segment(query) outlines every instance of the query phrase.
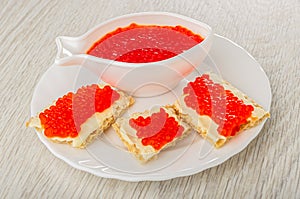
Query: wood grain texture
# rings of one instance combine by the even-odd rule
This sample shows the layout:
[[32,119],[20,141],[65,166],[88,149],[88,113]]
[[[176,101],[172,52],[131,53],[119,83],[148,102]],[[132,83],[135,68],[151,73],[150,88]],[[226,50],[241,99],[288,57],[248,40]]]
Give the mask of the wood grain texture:
[[[153,0],[75,1],[1,0],[0,19],[0,88],[1,92],[0,103],[0,198],[96,198],[240,198],[300,198],[300,141],[299,136],[300,128],[300,66],[300,1],[250,0],[235,1],[207,0],[200,1],[196,0],[185,1],[179,0]],[[39,140],[32,129],[26,129],[24,125],[29,116],[30,103],[34,87],[41,76],[53,62],[56,52],[55,37],[60,35],[79,36],[95,25],[114,16],[141,11],[167,11],[186,15],[210,24],[217,33],[231,39],[242,46],[252,54],[262,66],[270,79],[273,96],[271,112],[272,118],[267,121],[261,133],[246,149],[223,164],[194,175],[161,182],[144,182],[134,183],[100,178],[73,168],[53,156]]]

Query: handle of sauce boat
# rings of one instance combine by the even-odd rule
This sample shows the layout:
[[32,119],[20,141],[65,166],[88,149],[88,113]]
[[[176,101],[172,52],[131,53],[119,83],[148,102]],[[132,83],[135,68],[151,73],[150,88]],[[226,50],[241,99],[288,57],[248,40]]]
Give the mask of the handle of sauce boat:
[[62,41],[65,40],[65,37],[57,37],[55,41],[56,41],[57,49],[56,60],[59,60],[67,56],[72,56],[72,53],[66,49],[63,45],[64,42]]
[[86,62],[86,58],[84,56],[80,55],[76,55],[74,56],[59,58],[56,57],[55,62],[57,65],[62,66],[74,66],[78,65],[82,66],[86,65],[84,63]]
[[78,48],[78,45],[76,41],[78,39],[76,38],[61,36],[60,36],[56,38],[57,49],[57,53],[55,59],[55,63],[60,66],[66,66],[83,65],[84,61],[85,63],[87,59],[86,55],[82,54],[74,54],[73,50]]

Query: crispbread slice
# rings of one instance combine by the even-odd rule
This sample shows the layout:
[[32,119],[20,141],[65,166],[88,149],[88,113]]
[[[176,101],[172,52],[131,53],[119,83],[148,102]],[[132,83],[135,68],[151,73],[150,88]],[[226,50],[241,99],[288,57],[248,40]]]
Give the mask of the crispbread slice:
[[[130,118],[124,117],[118,118],[116,122],[112,125],[121,140],[127,148],[129,152],[131,152],[141,163],[145,163],[153,159],[157,158],[157,155],[163,150],[167,148],[176,144],[176,142],[186,136],[190,131],[190,127],[185,123],[177,117],[175,110],[173,106],[164,106],[162,107],[157,107],[150,110],[146,110],[145,112],[139,113],[135,113],[130,116]],[[137,136],[137,130],[130,126],[130,119],[134,118],[135,119],[141,116],[144,118],[151,117],[152,114],[159,112],[161,108],[165,110],[166,113],[168,113],[168,117],[173,117],[178,124],[183,127],[183,131],[180,136],[176,136],[169,142],[164,145],[159,149],[155,149],[152,145],[143,145],[142,140],[145,138]]]
[[[114,123],[116,119],[126,111],[128,107],[129,107],[134,103],[134,99],[130,96],[121,91],[115,90],[120,95],[119,99],[113,102],[110,107],[106,109],[102,112],[96,112],[89,118],[85,122],[80,125],[81,129],[77,137],[68,137],[64,138],[58,137],[47,137],[44,133],[44,128],[39,118],[39,113],[37,116],[31,117],[29,121],[26,124],[27,127],[34,127],[37,131],[41,132],[44,136],[53,142],[58,143],[66,143],[76,148],[85,148],[88,144],[92,142],[94,138],[101,134],[109,127]],[[108,85],[97,85],[101,88]],[[56,100],[52,105],[56,106]],[[44,112],[47,108],[40,112]]]
[[[179,113],[180,117],[186,122],[196,131],[200,134],[206,139],[210,141],[216,148],[222,147],[232,136],[225,137],[225,136],[219,134],[217,130],[218,126],[209,116],[205,115],[199,115],[196,110],[192,108],[187,106],[184,99],[185,99],[186,95],[182,95],[175,103],[174,105],[176,109]],[[246,123],[242,124],[238,133],[253,127],[257,125],[265,119],[271,116],[269,113],[263,109],[263,107],[258,104],[232,85],[215,74],[211,73],[206,73],[212,81],[221,85],[226,90],[230,90],[237,98],[242,100],[245,104],[250,105],[255,109],[252,112],[250,117],[248,118]]]

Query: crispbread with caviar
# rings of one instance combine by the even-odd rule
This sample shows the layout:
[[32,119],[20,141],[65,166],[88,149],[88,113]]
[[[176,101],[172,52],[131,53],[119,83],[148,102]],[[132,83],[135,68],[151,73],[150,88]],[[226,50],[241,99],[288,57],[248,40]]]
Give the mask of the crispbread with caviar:
[[43,133],[45,137],[54,142],[71,144],[73,147],[80,148],[84,148],[89,143],[98,135],[104,132],[115,120],[118,117],[130,106],[134,103],[134,99],[122,92],[114,89],[108,85],[102,85],[92,84],[94,85],[84,86],[78,89],[76,93],[70,92],[56,100],[52,105],[40,112],[37,116],[30,118],[26,125],[34,128]]
[[229,83],[225,81],[215,74],[211,73],[207,73],[196,78],[194,82],[189,82],[183,90],[183,95],[176,101],[175,106],[181,117],[206,139],[208,139],[214,146],[218,148],[224,145],[227,141],[238,133],[242,131],[255,126],[271,115],[263,109],[263,108],[236,88]]
[[142,113],[135,113],[130,116],[126,118],[124,117],[118,118],[116,122],[112,125],[118,135],[122,141],[128,149],[140,162],[144,163],[152,159],[156,158],[158,153],[159,153],[164,149],[173,145],[179,140],[189,133],[190,127],[185,123],[178,119],[174,108],[170,106],[166,106],[162,107],[155,107]]

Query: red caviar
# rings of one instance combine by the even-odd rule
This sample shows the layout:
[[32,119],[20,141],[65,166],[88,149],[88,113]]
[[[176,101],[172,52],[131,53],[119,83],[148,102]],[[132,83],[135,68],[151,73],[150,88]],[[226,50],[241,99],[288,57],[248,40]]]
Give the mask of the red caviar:
[[151,145],[154,149],[159,150],[165,145],[170,142],[176,137],[177,137],[181,136],[184,130],[184,128],[176,121],[174,117],[169,117],[168,113],[162,108],[160,108],[160,112],[154,113],[150,116],[145,118],[141,116],[135,119],[130,119],[129,123],[132,128],[136,129],[137,133],[136,132],[137,137],[142,139],[142,143],[144,146]]
[[251,116],[253,110],[254,110],[253,106],[244,104],[244,102],[233,94],[230,90],[225,90],[223,86],[219,84],[212,81],[206,73],[203,76],[197,77],[195,81],[190,83],[184,88],[183,92],[188,95],[184,99],[187,106],[197,111],[198,114],[202,115],[206,115],[210,117],[215,123],[219,125],[218,129],[218,133],[226,137],[229,136],[233,136],[240,130],[240,126],[247,123],[247,119]]
[[73,137],[71,138],[77,137],[83,123],[95,113],[98,112],[102,112],[111,106],[112,103],[118,99],[119,99],[120,95],[109,86],[106,86],[102,88],[95,84],[88,86],[80,87],[76,93],[70,92],[57,100],[55,104],[51,106],[39,114],[40,121],[44,129],[45,136],[50,137],[62,137],[60,138]]
[[138,25],[133,23],[126,27],[119,28],[105,35],[90,48],[87,52],[88,54],[102,58],[123,62],[136,63],[144,63],[164,60],[175,56],[187,50],[203,41],[203,38],[199,35],[195,34],[191,31],[181,26],[169,26],[147,25]]

